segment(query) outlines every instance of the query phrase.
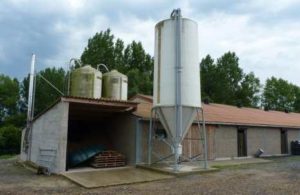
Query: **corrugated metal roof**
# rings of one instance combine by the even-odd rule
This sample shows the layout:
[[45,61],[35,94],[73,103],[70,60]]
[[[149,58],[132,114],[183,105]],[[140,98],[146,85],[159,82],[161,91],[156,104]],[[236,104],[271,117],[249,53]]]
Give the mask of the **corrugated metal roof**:
[[96,98],[98,99],[92,98],[83,97],[71,96],[63,96],[62,99],[63,101],[67,101],[70,102],[76,100],[81,100],[83,102],[89,101],[96,102],[104,102],[121,103],[133,105],[137,105],[138,103],[132,101],[126,100],[120,100],[105,98]]
[[106,106],[109,110],[109,108],[118,107],[122,108],[124,111],[124,109],[127,111],[135,111],[137,108],[138,103],[137,102],[121,100],[117,100],[106,98],[99,98],[99,99],[80,97],[68,96],[65,96],[58,98],[56,101],[47,108],[40,113],[35,116],[34,119],[35,120],[41,116],[57,104],[62,101],[67,102],[79,104],[87,104],[91,105]]

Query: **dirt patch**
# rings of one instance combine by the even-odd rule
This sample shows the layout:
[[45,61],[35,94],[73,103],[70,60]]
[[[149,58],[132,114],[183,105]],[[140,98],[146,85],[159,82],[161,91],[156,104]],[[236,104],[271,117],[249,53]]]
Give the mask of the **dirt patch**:
[[300,182],[300,157],[283,157],[281,158],[270,159],[274,162],[263,164],[253,164],[241,165],[230,167],[226,167],[218,172],[194,175],[171,179],[146,183],[100,188],[87,190],[74,184],[65,178],[58,176],[44,176],[36,175],[35,173],[15,164],[16,159],[0,160],[0,194],[79,194],[299,194],[298,190]]

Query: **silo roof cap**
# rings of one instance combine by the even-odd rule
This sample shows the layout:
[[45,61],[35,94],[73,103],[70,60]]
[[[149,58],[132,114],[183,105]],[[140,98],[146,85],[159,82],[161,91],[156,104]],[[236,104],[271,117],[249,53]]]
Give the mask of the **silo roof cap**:
[[90,65],[84,65],[84,66],[77,68],[72,71],[76,71],[74,72],[78,71],[81,72],[81,71],[96,72],[100,72],[100,73],[102,72],[94,68]]
[[115,69],[111,70],[111,71],[104,74],[102,75],[105,76],[117,76],[125,78],[127,78],[127,76],[119,72]]

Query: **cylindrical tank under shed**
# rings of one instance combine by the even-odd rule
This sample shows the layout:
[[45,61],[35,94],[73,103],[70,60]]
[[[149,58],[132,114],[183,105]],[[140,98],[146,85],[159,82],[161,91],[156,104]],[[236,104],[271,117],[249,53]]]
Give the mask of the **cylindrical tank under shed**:
[[116,70],[113,70],[109,72],[104,74],[103,75],[103,97],[111,99],[122,100],[127,100],[128,80],[127,76],[123,74],[122,74]]
[[79,97],[96,98],[101,98],[102,86],[102,73],[89,65],[84,66],[76,69],[71,72],[70,91],[70,95],[73,96]]

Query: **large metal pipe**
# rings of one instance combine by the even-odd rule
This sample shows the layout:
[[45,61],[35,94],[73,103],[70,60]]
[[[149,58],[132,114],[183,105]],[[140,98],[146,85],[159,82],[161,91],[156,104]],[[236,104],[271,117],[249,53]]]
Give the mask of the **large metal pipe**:
[[27,155],[27,160],[30,160],[31,156],[31,134],[32,122],[34,115],[34,103],[35,79],[35,54],[32,54],[31,65],[30,69],[29,82],[28,98],[27,109],[27,124],[25,132],[24,142],[24,146],[23,146]]
[[173,11],[173,16],[176,22],[175,29],[175,44],[176,42],[175,48],[176,52],[175,71],[176,76],[175,79],[176,83],[175,81],[176,86],[175,91],[176,112],[176,125],[175,156],[175,163],[174,170],[177,171],[179,170],[178,163],[180,155],[180,150],[181,150],[180,146],[182,130],[182,112],[181,91],[181,74],[182,70],[181,59],[181,26],[182,21],[181,10],[177,9]]
[[33,98],[34,86],[35,74],[34,76],[35,66],[35,54],[32,54],[31,65],[29,80],[29,86],[28,97],[28,101],[27,118],[27,126],[29,126],[32,120],[33,116]]

